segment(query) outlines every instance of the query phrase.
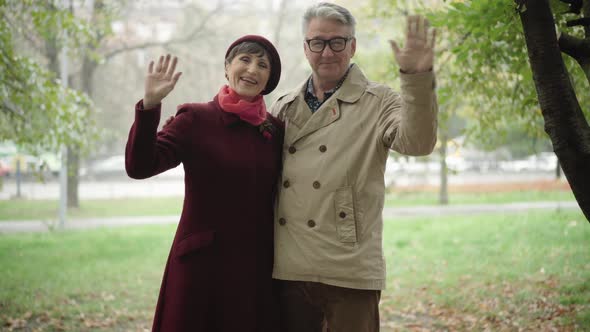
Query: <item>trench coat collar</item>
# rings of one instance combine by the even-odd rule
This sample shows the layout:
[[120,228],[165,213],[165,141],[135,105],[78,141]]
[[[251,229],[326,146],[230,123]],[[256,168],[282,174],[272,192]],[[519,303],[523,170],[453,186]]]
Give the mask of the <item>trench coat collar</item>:
[[363,94],[367,88],[369,84],[368,80],[360,69],[357,64],[353,64],[350,69],[347,77],[340,88],[335,92],[334,97],[341,101],[348,103],[355,103]]
[[[352,64],[347,77],[340,88],[334,93],[334,97],[342,101],[349,103],[353,103],[357,101],[368,88],[369,84],[369,81],[360,69],[357,64]],[[304,100],[305,93],[309,79],[309,77],[295,89],[283,97],[285,105],[292,102],[297,98],[300,97]]]

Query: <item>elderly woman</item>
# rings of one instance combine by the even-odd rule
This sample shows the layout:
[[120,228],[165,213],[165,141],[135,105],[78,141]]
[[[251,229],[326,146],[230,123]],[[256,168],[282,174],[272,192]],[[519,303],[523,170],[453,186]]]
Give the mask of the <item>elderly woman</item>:
[[282,124],[266,112],[266,107],[262,95],[270,93],[278,84],[281,70],[280,58],[274,46],[262,36],[247,35],[233,42],[226,53],[225,72],[228,84],[222,87],[211,102],[180,105],[173,121],[158,133],[161,102],[174,87],[182,73],[176,73],[177,57],[161,57],[155,66],[153,60],[149,66],[145,86],[145,97],[135,106],[135,121],[131,128],[126,148],[126,171],[130,177],[138,179],[147,178],[172,168],[182,163],[185,171],[185,195],[182,213],[165,269],[152,329],[154,331],[200,331],[204,332],[227,331],[275,331],[272,312],[273,210],[277,180],[280,170],[283,131]]

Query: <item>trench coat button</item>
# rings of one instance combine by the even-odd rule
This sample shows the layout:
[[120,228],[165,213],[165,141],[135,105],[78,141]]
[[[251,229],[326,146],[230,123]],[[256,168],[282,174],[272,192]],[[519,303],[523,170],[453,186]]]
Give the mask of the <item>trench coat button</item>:
[[279,224],[281,225],[285,225],[286,224],[286,220],[284,218],[280,218],[279,220]]
[[288,152],[291,154],[293,154],[297,151],[295,147],[294,146],[290,146],[288,149]]
[[310,228],[312,228],[316,226],[316,224],[314,220],[308,220],[308,222],[307,223]]
[[323,153],[327,151],[327,147],[325,145],[321,145],[319,148],[319,151]]
[[339,217],[343,219],[346,217],[346,213],[342,211],[342,212],[339,213]]
[[283,187],[286,188],[290,187],[290,182],[287,180],[286,179],[283,183]]
[[315,189],[319,189],[321,186],[320,182],[316,181],[314,181],[313,186]]

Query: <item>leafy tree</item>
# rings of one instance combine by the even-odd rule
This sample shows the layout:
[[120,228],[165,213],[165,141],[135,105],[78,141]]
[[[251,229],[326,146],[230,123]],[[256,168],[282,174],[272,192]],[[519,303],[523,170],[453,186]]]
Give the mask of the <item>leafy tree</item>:
[[[449,73],[454,89],[455,96],[470,104],[472,124],[471,130],[492,137],[518,125],[533,137],[548,136],[576,198],[586,216],[590,221],[590,189],[586,189],[590,146],[587,118],[579,104],[589,105],[588,80],[590,69],[590,31],[588,21],[590,17],[590,1],[580,0],[514,0],[480,1],[457,0],[446,2],[446,6],[430,10],[429,16],[434,25],[445,31],[453,61],[460,66]],[[561,32],[558,39],[555,26]]]
[[590,175],[590,126],[580,106],[580,96],[588,96],[587,90],[577,95],[562,57],[563,52],[573,57],[583,70],[587,79],[590,79],[590,21],[590,1],[576,0],[561,1],[569,4],[568,12],[583,17],[566,21],[566,26],[584,26],[584,31],[578,36],[563,33],[557,38],[553,8],[548,0],[525,1],[519,0],[515,2],[522,24],[534,81],[545,125],[545,130],[552,142],[554,150],[573,191],[574,195],[586,218],[590,222]]
[[[454,74],[454,80],[469,81],[472,86],[471,92],[482,105],[493,106],[491,110],[480,110],[481,123],[491,128],[508,127],[512,123],[520,124],[529,132],[538,135],[544,130],[548,136],[576,198],[586,217],[590,220],[590,193],[587,188],[588,179],[585,171],[590,161],[588,154],[590,130],[580,104],[588,105],[588,65],[590,57],[587,51],[590,35],[585,17],[590,15],[590,3],[586,1],[524,1],[503,0],[499,1],[450,1],[446,11],[433,16],[438,24],[444,24],[456,35],[463,36],[460,43],[452,49],[459,62],[466,64],[465,69]],[[558,42],[555,25],[562,32]],[[576,94],[575,87],[584,92]],[[581,14],[583,19],[573,19]],[[562,56],[562,51],[571,57]],[[580,24],[584,29],[576,28]]]
[[[12,141],[21,149],[36,155],[46,152],[58,153],[63,145],[83,148],[97,132],[92,129],[92,122],[89,115],[92,104],[88,97],[71,89],[63,87],[56,74],[59,68],[58,51],[67,44],[73,49],[80,40],[88,37],[88,27],[72,15],[70,11],[58,8],[55,1],[25,0],[0,0],[0,141]],[[52,57],[46,57],[35,48],[23,46],[25,41],[30,44],[42,42],[46,50],[50,50]]]
[[[440,37],[440,28],[436,44],[445,51],[438,52],[436,62],[439,110],[439,118],[438,149],[441,165],[439,202],[446,205],[449,201],[448,192],[448,178],[449,169],[446,163],[447,147],[449,141],[461,135],[464,131],[465,123],[463,119],[466,108],[464,99],[456,98],[455,90],[463,89],[459,82],[449,79],[450,73],[457,69],[458,65],[453,59],[453,55],[448,51],[449,45],[445,45],[445,39]],[[381,1],[374,0],[365,9],[365,15],[373,20],[374,35],[382,35],[386,26],[389,31],[391,26],[397,26],[396,35],[388,36],[388,38],[402,40],[403,36],[405,16],[409,14],[424,12],[424,6],[417,1],[403,1],[399,0]],[[386,82],[391,86],[395,87],[399,85],[398,66],[394,63],[391,49],[386,52],[374,52],[368,55],[361,55],[356,57],[371,78],[382,82]]]

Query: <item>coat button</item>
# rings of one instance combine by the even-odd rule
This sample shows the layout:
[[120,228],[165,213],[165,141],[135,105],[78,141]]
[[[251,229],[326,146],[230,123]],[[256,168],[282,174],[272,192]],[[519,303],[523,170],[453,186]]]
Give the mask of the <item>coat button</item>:
[[290,146],[288,150],[289,153],[292,154],[293,154],[297,151],[295,147],[294,146]]
[[327,147],[325,145],[321,145],[319,148],[319,151],[323,153],[327,151]]
[[287,180],[285,180],[283,184],[283,187],[286,188],[290,187],[290,182]]
[[314,181],[313,186],[315,189],[319,189],[321,186],[320,182],[316,181]]
[[346,217],[346,213],[344,212],[340,212],[339,215],[339,217],[344,219]]
[[286,219],[282,218],[279,219],[279,224],[281,225],[285,225],[286,223]]
[[308,220],[308,222],[307,223],[310,228],[312,228],[316,226],[316,224],[314,220]]

